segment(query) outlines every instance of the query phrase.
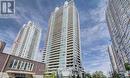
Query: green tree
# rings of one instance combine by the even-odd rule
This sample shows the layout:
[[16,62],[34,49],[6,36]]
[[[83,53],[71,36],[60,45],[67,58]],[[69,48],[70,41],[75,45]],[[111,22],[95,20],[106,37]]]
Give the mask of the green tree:
[[128,63],[123,64],[125,65],[125,69],[129,71],[130,69],[130,64]]
[[116,72],[115,71],[112,75],[113,77],[111,78],[120,78],[119,74]]
[[92,78],[90,73],[87,73],[85,78]]
[[102,71],[96,71],[96,72],[92,74],[92,78],[107,78],[103,73]]

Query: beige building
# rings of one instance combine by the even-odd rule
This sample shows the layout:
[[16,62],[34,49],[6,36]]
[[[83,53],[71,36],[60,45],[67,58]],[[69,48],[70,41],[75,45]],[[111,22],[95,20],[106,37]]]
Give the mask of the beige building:
[[80,43],[80,27],[79,16],[78,11],[73,0],[68,0],[70,1],[65,1],[64,5],[60,7],[56,7],[54,11],[51,14],[49,22],[49,29],[48,36],[46,44],[45,53],[45,57],[44,59],[47,66],[47,72],[50,73],[56,72],[60,74],[59,75],[65,76],[80,75],[82,70],[81,64],[81,60]]
[[38,51],[41,35],[41,28],[39,28],[38,24],[36,24],[33,22],[29,21],[28,23],[23,25],[23,26],[20,30],[14,42],[12,49],[12,55],[18,56],[23,58],[34,59],[34,55],[36,51],[37,52]]
[[109,45],[108,47],[108,51],[111,63],[112,69],[113,74],[114,72],[118,72],[118,69],[117,66],[118,68],[117,64],[118,60],[116,59],[118,59],[118,55],[116,51],[114,51],[114,49],[112,45]]

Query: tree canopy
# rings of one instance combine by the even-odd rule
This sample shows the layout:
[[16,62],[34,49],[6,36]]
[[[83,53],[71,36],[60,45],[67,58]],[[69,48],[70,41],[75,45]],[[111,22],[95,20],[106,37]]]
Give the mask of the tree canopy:
[[103,73],[102,71],[97,71],[92,74],[92,75],[89,73],[86,74],[86,78],[107,78]]

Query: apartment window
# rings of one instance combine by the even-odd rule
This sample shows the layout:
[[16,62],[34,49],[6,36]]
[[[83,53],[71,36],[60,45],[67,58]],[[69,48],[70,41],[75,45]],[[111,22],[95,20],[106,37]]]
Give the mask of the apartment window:
[[25,63],[24,70],[26,70],[27,65],[26,61]]
[[29,71],[31,71],[31,63],[29,63],[28,68]]
[[29,72],[30,71],[31,63],[29,63],[28,68]]
[[21,63],[21,61],[19,61],[17,69],[20,69]]
[[24,61],[21,69],[24,70],[25,68],[26,61],[25,63]]
[[28,70],[28,61],[25,65],[25,70]]
[[10,68],[12,68],[14,60],[11,60],[9,67]]
[[31,71],[32,67],[33,64],[31,62],[29,70]]
[[31,72],[33,70],[34,64],[32,64],[31,67]]
[[17,69],[19,64],[19,60],[17,60],[17,63],[15,69]]
[[20,68],[18,69],[22,69],[24,64],[23,60],[22,62],[21,60]]
[[29,62],[26,62],[14,59],[15,60],[10,61],[9,68],[14,69],[24,70],[28,71],[32,71],[34,66],[35,65]]
[[28,62],[26,68],[27,71],[30,71],[31,63]]
[[17,65],[17,60],[15,58],[13,62],[12,68],[15,69]]

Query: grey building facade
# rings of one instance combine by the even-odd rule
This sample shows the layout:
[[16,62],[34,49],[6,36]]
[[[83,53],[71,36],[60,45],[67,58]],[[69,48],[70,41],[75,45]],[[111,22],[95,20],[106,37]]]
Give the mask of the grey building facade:
[[118,66],[118,70],[120,73],[124,73],[126,72],[124,64],[127,63],[129,63],[130,65],[130,0],[109,0],[108,2],[108,6],[106,12],[106,18],[108,27],[112,42],[112,47],[113,45],[114,50],[118,56],[117,63],[118,63],[117,68]]
[[118,65],[118,60],[119,62],[118,57],[118,53],[113,49],[115,48],[111,45],[108,46],[108,51],[111,63],[112,71],[112,73],[117,72],[118,74],[118,66],[120,63]]

